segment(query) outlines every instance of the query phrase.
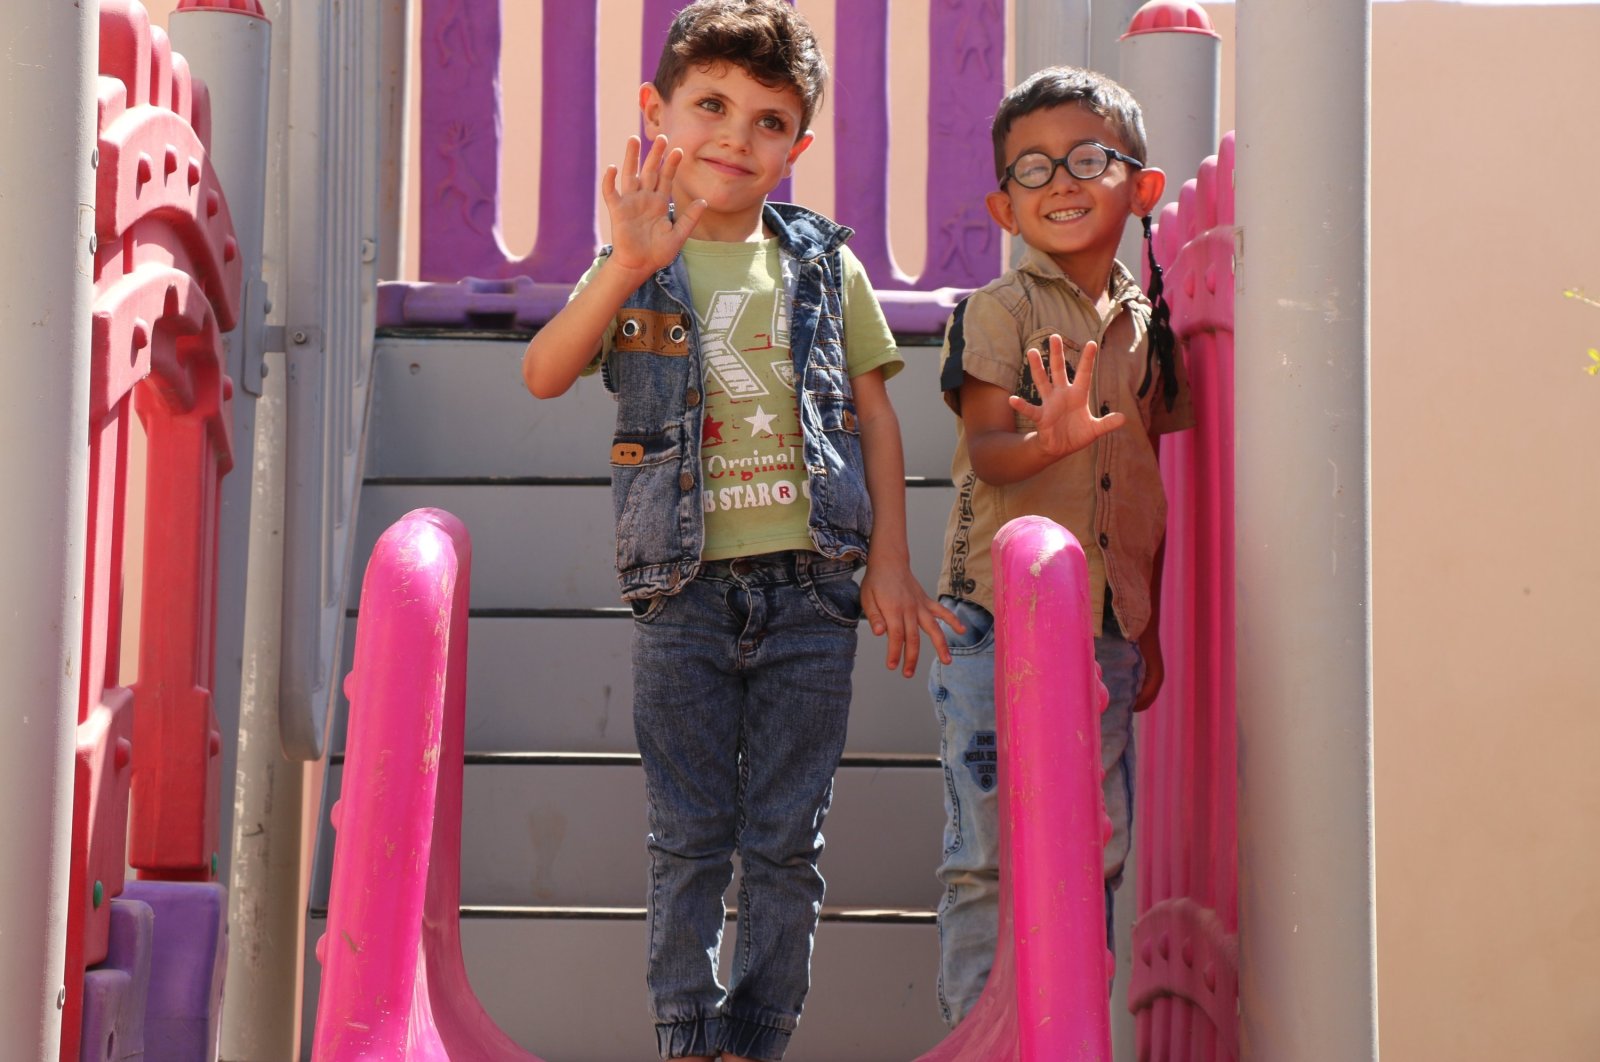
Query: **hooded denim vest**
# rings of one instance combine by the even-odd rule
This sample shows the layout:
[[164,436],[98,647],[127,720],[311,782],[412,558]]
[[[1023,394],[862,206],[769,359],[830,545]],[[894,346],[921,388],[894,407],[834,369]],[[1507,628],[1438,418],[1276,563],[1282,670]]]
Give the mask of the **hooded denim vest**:
[[[617,316],[616,343],[601,367],[605,386],[617,397],[617,418],[611,456],[618,575],[624,601],[675,593],[698,574],[704,536],[701,469],[703,358],[687,270],[681,255],[630,296]],[[866,556],[872,524],[857,418],[843,343],[842,266],[837,250],[853,231],[804,208],[769,202],[762,214],[780,249],[798,264],[790,333],[809,496],[808,530],[817,551],[828,557]]]

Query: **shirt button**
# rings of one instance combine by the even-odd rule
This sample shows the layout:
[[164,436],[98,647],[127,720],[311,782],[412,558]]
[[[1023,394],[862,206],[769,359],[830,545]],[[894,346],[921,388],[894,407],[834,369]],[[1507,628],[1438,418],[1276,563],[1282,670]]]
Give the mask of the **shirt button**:
[[1109,546],[1109,538],[1107,534],[1101,533],[1098,539],[1099,545],[1104,548]]
[[680,490],[687,491],[694,487],[695,480],[691,472],[685,471],[680,474],[679,480]]
[[687,406],[691,408],[698,406],[701,400],[701,394],[699,390],[691,387],[687,392],[686,397]]
[[1108,402],[1102,402],[1099,415],[1103,417],[1109,414],[1111,410]]
[[1102,476],[1101,485],[1103,489],[1109,491],[1111,488],[1111,478],[1108,472]]

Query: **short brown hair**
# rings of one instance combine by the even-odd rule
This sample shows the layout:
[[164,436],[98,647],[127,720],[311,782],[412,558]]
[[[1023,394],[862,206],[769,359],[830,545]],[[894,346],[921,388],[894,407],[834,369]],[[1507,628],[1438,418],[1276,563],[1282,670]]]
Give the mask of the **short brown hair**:
[[808,21],[789,4],[780,0],[698,0],[676,14],[662,49],[653,83],[663,99],[668,99],[691,67],[703,67],[725,62],[739,67],[767,87],[793,86],[803,101],[803,114],[797,138],[807,130],[822,98],[829,71]]
[[1001,180],[1010,161],[1006,156],[1005,140],[1012,126],[1020,118],[1036,111],[1069,104],[1079,105],[1109,121],[1124,150],[1144,164],[1148,162],[1146,138],[1139,104],[1127,90],[1111,79],[1094,71],[1059,65],[1039,70],[1009,92],[1002,100],[991,125],[996,179]]

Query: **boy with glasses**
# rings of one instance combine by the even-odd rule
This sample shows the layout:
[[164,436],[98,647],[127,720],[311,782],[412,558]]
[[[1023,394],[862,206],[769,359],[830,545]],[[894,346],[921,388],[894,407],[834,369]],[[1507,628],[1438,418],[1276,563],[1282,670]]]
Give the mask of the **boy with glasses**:
[[986,197],[993,220],[1026,245],[1021,264],[962,301],[948,325],[939,384],[959,420],[952,472],[958,494],[947,525],[939,598],[967,628],[948,637],[952,661],[934,663],[930,676],[946,780],[946,822],[939,911],[941,954],[939,997],[945,1021],[955,1026],[979,1000],[992,964],[997,934],[999,834],[996,753],[992,540],[1001,525],[1020,515],[1046,515],[1071,531],[1085,549],[1094,614],[1095,652],[1111,700],[1102,717],[1103,793],[1114,831],[1104,855],[1109,940],[1111,897],[1129,847],[1133,779],[1132,713],[1149,706],[1163,678],[1156,620],[1166,505],[1158,464],[1158,436],[1193,424],[1186,378],[1153,276],[1154,306],[1115,255],[1129,217],[1147,219],[1164,189],[1164,174],[1148,165],[1140,107],[1121,86],[1091,71],[1050,67],[1031,76],[1003,99],[991,127],[999,189]]
[[[649,152],[635,136],[600,181],[614,236],[561,312],[531,340],[522,363],[526,386],[540,398],[561,394],[595,361],[618,405],[611,461],[619,581],[633,612],[634,723],[646,782],[650,859],[647,982],[662,1058],[781,1060],[800,1015],[824,887],[817,865],[834,772],[843,750],[859,618],[888,639],[887,665],[914,674],[921,631],[946,656],[938,618],[960,624],[921,589],[909,568],[901,439],[884,381],[902,366],[897,347],[859,261],[844,247],[851,231],[803,208],[766,201],[806,148],[828,71],[809,25],[785,0],[700,0],[675,16],[653,80],[639,90]],[[734,851],[739,853],[738,935],[729,986],[718,983],[717,968]]]

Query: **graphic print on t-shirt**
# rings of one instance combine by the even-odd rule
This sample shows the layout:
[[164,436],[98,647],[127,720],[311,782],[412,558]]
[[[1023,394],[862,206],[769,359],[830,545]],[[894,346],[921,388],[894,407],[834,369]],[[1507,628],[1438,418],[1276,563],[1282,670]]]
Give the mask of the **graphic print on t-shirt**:
[[695,298],[705,369],[702,432],[703,507],[706,518],[705,558],[710,559],[810,546],[807,522],[806,488],[789,335],[788,290],[793,281],[791,264],[774,250],[742,258],[731,252],[706,257],[717,282],[704,299]]

